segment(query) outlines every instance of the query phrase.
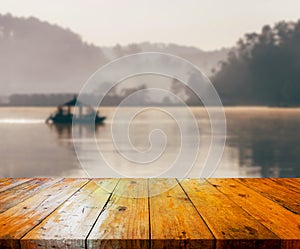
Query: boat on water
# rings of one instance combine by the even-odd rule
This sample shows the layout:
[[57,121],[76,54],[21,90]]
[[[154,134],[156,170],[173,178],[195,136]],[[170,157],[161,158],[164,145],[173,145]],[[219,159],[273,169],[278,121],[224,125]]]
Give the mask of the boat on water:
[[[46,120],[46,123],[65,124],[70,124],[74,123],[79,124],[92,124],[93,122],[96,124],[102,124],[106,118],[105,116],[100,116],[98,112],[93,107],[86,105],[79,101],[78,101],[76,96],[73,96],[75,97],[71,100],[57,107],[57,111],[49,116]],[[74,115],[74,109],[78,107],[78,114]]]

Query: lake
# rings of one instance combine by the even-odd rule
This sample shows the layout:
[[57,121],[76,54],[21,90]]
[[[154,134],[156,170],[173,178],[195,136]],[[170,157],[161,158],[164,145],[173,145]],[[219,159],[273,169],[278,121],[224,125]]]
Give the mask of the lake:
[[[174,120],[164,113],[158,110],[152,110],[144,111],[133,120],[128,132],[132,146],[128,146],[120,140],[121,147],[114,145],[111,128],[114,108],[105,107],[101,109],[101,114],[108,116],[104,126],[97,126],[94,133],[92,128],[88,126],[76,127],[82,136],[73,140],[71,126],[58,126],[51,124],[46,125],[44,121],[55,108],[11,108],[1,107],[0,112],[0,123],[1,137],[0,150],[1,156],[0,177],[36,177],[40,176],[53,177],[93,177],[86,168],[95,166],[100,150],[106,162],[119,172],[125,176],[129,169],[133,169],[137,177],[142,172],[154,171],[158,173],[166,169],[181,151],[180,129]],[[213,172],[212,177],[300,177],[300,108],[237,107],[226,107],[227,129],[226,143],[223,155],[217,169]],[[123,157],[120,152],[125,152],[129,155],[137,151],[142,152],[147,151],[151,145],[149,141],[149,134],[155,129],[160,129],[164,132],[167,139],[166,146],[157,160],[149,165],[145,164],[141,166]],[[190,108],[197,119],[201,141],[200,153],[191,172],[191,177],[201,176],[200,170],[205,160],[204,155],[207,151],[211,134],[210,123],[204,108],[198,107]],[[185,120],[183,107],[167,107]],[[86,166],[82,167],[78,160],[73,141],[80,151],[80,160]],[[184,129],[184,136],[188,139],[194,139],[194,134],[189,134],[189,129]],[[133,112],[138,108],[124,108],[124,113]],[[94,136],[99,145],[96,149],[92,142]],[[100,172],[102,166],[98,164]],[[159,153],[154,149],[154,154]]]

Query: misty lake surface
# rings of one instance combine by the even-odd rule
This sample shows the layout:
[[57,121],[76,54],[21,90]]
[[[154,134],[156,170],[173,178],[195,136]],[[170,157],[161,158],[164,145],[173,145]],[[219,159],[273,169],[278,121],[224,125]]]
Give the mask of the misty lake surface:
[[[0,112],[0,125],[1,137],[0,150],[1,156],[0,177],[94,177],[85,172],[78,161],[73,142],[80,144],[80,148],[85,156],[82,160],[87,165],[93,165],[100,151],[91,144],[94,134],[93,129],[88,126],[77,127],[83,137],[74,141],[72,137],[72,126],[59,126],[43,122],[56,108],[11,108],[1,107]],[[223,155],[218,167],[211,177],[300,177],[300,108],[237,107],[226,107],[227,129],[226,143]],[[180,130],[175,121],[163,113],[156,110],[148,110],[137,116],[130,127],[129,133],[133,146],[141,150],[146,150],[149,146],[149,134],[155,129],[160,129],[164,131],[167,137],[167,142],[165,149],[152,167],[156,167],[157,171],[169,166],[180,152]],[[95,135],[97,142],[101,147],[101,152],[107,161],[122,172],[126,172],[131,166],[131,162],[121,156],[113,143],[111,127],[114,108],[106,107],[101,109],[101,114],[107,116],[106,124],[95,128]],[[206,151],[210,135],[210,123],[204,108],[192,106],[191,110],[197,119],[202,145],[201,150]],[[191,175],[196,177],[205,158],[200,155],[197,159]],[[175,111],[180,115],[184,112],[183,107],[168,107],[171,111]],[[136,107],[124,108],[124,112],[135,111]],[[189,130],[185,130],[185,136],[191,137],[195,134],[188,134]],[[135,148],[129,147],[125,149],[131,152]],[[143,165],[143,170],[147,170],[147,165]]]

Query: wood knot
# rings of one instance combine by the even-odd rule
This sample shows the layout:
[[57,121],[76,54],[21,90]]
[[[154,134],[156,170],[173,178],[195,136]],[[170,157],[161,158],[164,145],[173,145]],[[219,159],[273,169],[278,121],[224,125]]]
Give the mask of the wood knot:
[[118,209],[118,211],[123,212],[128,208],[124,206],[120,206],[116,209]]
[[246,230],[248,230],[251,235],[252,233],[252,235],[257,233],[257,230],[251,227],[247,226],[245,226]]

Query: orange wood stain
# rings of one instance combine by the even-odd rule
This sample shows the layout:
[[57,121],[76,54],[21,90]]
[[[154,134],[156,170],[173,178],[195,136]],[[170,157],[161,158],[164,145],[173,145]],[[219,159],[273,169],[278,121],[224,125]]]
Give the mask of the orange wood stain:
[[51,179],[43,178],[19,179],[1,178],[0,183],[0,249],[15,248],[19,249],[88,248],[106,249],[119,248],[155,248],[184,248],[188,249],[199,248],[263,248],[267,249],[280,248],[300,248],[300,180],[291,178],[275,179],[181,179]]

